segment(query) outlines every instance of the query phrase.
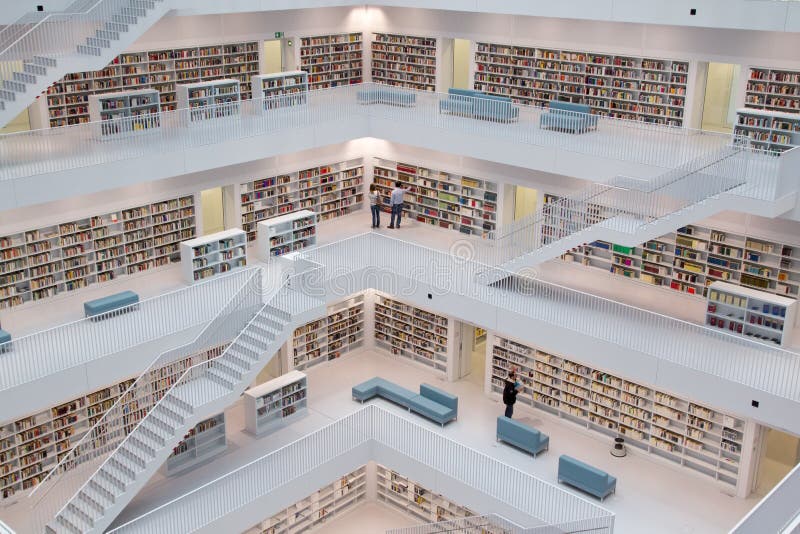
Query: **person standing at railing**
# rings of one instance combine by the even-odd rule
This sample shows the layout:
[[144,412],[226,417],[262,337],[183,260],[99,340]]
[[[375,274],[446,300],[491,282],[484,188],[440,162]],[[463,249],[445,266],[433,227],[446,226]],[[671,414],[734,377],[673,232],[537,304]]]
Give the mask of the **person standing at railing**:
[[376,185],[374,183],[370,185],[369,192],[368,196],[369,200],[372,219],[372,228],[380,228],[380,212],[379,197]]
[[402,187],[402,182],[396,180],[395,187],[391,193],[391,220],[388,228],[392,229],[396,228],[400,228],[403,207],[404,205],[404,194],[407,190]]
[[506,406],[505,413],[505,417],[512,418],[513,414],[514,404],[515,404],[517,395],[521,388],[521,383],[517,380],[516,370],[512,367],[509,371],[505,383],[503,393],[503,402]]

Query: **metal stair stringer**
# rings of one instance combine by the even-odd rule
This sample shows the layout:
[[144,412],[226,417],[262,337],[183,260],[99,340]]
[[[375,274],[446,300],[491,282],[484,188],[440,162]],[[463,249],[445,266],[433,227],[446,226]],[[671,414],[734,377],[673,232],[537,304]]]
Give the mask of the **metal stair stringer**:
[[237,400],[290,336],[295,328],[314,317],[324,315],[325,301],[306,296],[285,286],[256,313],[247,325],[218,358],[189,368],[67,503],[47,526],[47,533],[82,533],[103,532],[165,461],[185,435],[198,423],[222,411]]

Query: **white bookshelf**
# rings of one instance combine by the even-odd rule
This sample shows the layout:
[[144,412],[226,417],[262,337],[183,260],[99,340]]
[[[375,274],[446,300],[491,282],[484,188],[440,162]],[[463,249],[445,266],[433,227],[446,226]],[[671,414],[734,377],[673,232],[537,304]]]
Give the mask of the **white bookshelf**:
[[795,114],[800,113],[800,71],[780,69],[774,69],[763,67],[751,67],[745,94],[745,107],[754,109],[758,109]]
[[313,90],[362,83],[363,79],[363,36],[360,31],[350,33],[330,34],[301,37],[299,51],[299,63],[301,70],[308,73],[309,88]]
[[374,33],[371,48],[371,77],[373,82],[423,91],[436,91],[437,63],[437,39],[433,37],[424,37],[400,34],[382,33]]
[[247,232],[249,242],[257,239],[257,222],[302,210],[310,210],[317,213],[319,221],[327,220],[354,212],[362,208],[364,197],[364,168],[362,159],[355,159],[301,170],[264,178],[260,178],[240,185],[241,215],[242,229]]
[[316,245],[316,234],[317,214],[310,210],[302,210],[268,219],[257,224],[257,248],[262,259],[267,261],[273,257],[282,255]]
[[173,450],[164,465],[164,473],[169,476],[184,472],[201,464],[224,452],[227,448],[225,417],[223,412],[199,423],[184,436],[182,440]]
[[706,312],[706,324],[733,334],[737,334],[769,344],[789,345],[795,324],[797,300],[718,281],[712,283],[709,288]]
[[330,484],[325,485],[303,499],[248,529],[244,534],[281,534],[305,532],[319,528],[331,519],[337,517],[363,503],[367,500],[367,476],[366,465],[357,469],[338,478]]
[[360,348],[364,345],[365,333],[365,317],[364,294],[360,294],[328,307],[326,316],[318,320],[310,322],[296,329],[291,342],[290,363],[292,369],[306,369],[328,361],[334,360],[346,353]]
[[254,76],[253,81],[253,88],[256,93],[256,98],[263,99],[263,109],[267,110],[284,107],[303,105],[307,103],[309,90],[308,75],[305,71],[289,71],[271,74]]
[[497,228],[498,208],[498,185],[493,182],[410,164],[375,158],[373,168],[373,183],[377,185],[382,211],[390,212],[390,196],[396,181],[400,181],[408,191],[404,197],[407,208],[404,215],[429,225],[461,232],[465,234],[485,237]]
[[89,96],[89,117],[91,122],[98,123],[95,134],[102,138],[118,137],[135,133],[143,133],[153,131],[161,126],[159,95],[156,90],[148,89],[136,90],[94,95]]
[[507,96],[519,103],[543,107],[552,100],[589,104],[593,114],[677,126],[682,126],[684,121],[689,65],[687,61],[639,57],[613,54],[478,42],[475,55],[474,89],[491,94]]
[[442,495],[431,491],[423,486],[378,463],[376,467],[377,485],[377,500],[427,523],[449,521],[477,515],[471,510],[456,503]]
[[179,261],[179,242],[196,236],[195,200],[193,194],[115,211],[89,216],[44,227],[24,230],[0,237],[0,309],[10,308],[83,288]]
[[182,269],[185,281],[192,283],[202,280],[246,266],[246,250],[247,242],[245,232],[239,229],[231,229],[185,241],[180,244],[180,249]]
[[246,430],[253,435],[260,436],[271,432],[307,415],[307,400],[308,392],[307,379],[304,373],[295,370],[257,386],[249,389],[244,393],[245,423]]
[[259,72],[259,42],[243,42],[135,52],[127,52],[116,57],[108,66],[98,71],[70,73],[47,89],[45,97],[30,108],[33,125],[40,128],[64,126],[89,122],[89,96],[94,94],[143,89],[152,89],[159,92],[160,107],[162,111],[175,110],[177,103],[176,84],[188,84],[224,78],[237,79],[241,84],[241,97],[248,100],[251,96],[250,78]]
[[734,130],[734,134],[746,137],[750,145],[761,149],[782,152],[800,145],[800,113],[791,113],[743,108],[737,111],[737,120]]
[[[0,424],[0,500],[12,499],[41,482],[44,477],[86,433],[117,401],[133,382],[131,378],[69,400],[36,413]],[[125,434],[129,433],[155,403],[173,384],[187,368],[217,357],[224,351],[224,345],[179,360],[162,367],[151,370],[146,378],[153,394],[129,400],[122,411],[122,429]],[[111,426],[121,423],[116,418],[108,420]],[[69,470],[74,467],[74,463],[68,462],[63,466]],[[99,449],[104,445],[104,441],[96,443]],[[93,453],[89,447],[87,454]]]
[[188,84],[177,84],[176,89],[178,109],[186,110],[188,123],[196,123],[238,115],[240,111],[241,89],[239,80],[233,79],[221,79],[211,81],[199,82]]
[[628,446],[683,466],[718,481],[726,488],[735,488],[747,469],[740,469],[745,442],[745,420],[637,382],[494,335],[489,347],[487,359],[492,394],[501,395],[509,366],[515,366],[524,388],[516,400],[610,437],[624,437]]
[[375,338],[377,346],[386,350],[393,354],[424,365],[447,376],[450,355],[449,336],[449,321],[447,317],[435,314],[382,295],[377,294],[375,304]]

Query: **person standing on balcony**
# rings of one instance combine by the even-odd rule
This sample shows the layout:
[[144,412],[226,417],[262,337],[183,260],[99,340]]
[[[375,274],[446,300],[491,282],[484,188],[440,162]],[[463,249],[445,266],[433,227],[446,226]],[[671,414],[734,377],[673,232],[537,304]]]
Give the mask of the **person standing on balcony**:
[[370,185],[369,194],[368,194],[372,219],[372,228],[380,228],[380,212],[379,197],[377,188],[374,183]]
[[509,371],[505,383],[503,393],[503,402],[506,406],[505,413],[505,417],[512,418],[513,414],[514,404],[515,404],[517,395],[521,388],[521,384],[517,379],[516,370],[512,367]]
[[395,187],[391,193],[391,219],[388,228],[392,229],[396,228],[400,228],[402,213],[404,202],[404,194],[407,190],[402,187],[402,182],[396,181]]

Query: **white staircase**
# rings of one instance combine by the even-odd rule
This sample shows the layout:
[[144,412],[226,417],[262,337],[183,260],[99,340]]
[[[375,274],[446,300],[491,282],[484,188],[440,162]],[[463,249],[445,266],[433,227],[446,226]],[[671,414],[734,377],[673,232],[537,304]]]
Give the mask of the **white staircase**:
[[46,531],[52,533],[83,533],[104,531],[168,457],[186,433],[201,421],[223,410],[238,399],[289,336],[295,326],[292,319],[313,310],[323,312],[325,302],[284,287],[254,315],[247,325],[219,357],[187,369],[181,377],[102,464],[48,525]]
[[79,0],[64,11],[47,14],[30,14],[0,30],[0,128],[11,121],[29,105],[50,85],[70,72],[100,70],[137,39],[168,11],[170,0]]

